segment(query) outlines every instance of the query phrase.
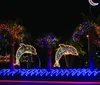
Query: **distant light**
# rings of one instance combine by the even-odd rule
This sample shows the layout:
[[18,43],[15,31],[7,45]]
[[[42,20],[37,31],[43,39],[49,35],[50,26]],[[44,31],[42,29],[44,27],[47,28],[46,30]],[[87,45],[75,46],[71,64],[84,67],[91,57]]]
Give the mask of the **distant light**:
[[2,39],[3,38],[0,34],[0,39]]
[[89,36],[90,35],[86,35],[87,39]]
[[96,56],[98,53],[99,52],[96,52]]
[[96,53],[97,56],[98,52],[98,50]]

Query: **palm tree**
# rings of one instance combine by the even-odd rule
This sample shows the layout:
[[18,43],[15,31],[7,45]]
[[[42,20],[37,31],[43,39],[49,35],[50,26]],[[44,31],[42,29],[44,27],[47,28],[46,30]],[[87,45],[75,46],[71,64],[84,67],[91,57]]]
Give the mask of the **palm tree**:
[[10,60],[11,64],[10,65],[11,69],[14,69],[14,65],[13,67],[14,61],[14,46],[16,41],[22,39],[24,35],[23,30],[24,27],[20,25],[19,25],[15,22],[11,22],[9,23],[8,21],[7,23],[1,24],[0,25],[0,32],[2,32],[4,30],[8,31],[10,35],[10,40],[12,48],[11,56]]
[[83,23],[78,26],[75,31],[73,35],[73,41],[76,42],[80,42],[81,41],[80,37],[81,39],[81,36],[86,35],[83,37],[87,38],[88,42],[87,40],[88,44],[88,48],[89,62],[89,66],[92,70],[94,67],[94,63],[93,65],[94,62],[93,57],[95,56],[94,51],[95,53],[94,48],[94,44],[97,44],[98,40],[97,39],[97,34],[99,37],[99,32],[100,30],[97,29],[100,29],[99,24],[98,26],[97,20],[93,20],[87,19],[89,20],[84,20]]
[[52,33],[48,33],[50,34],[46,34],[44,37],[40,38],[37,39],[37,45],[41,47],[45,47],[48,48],[48,69],[51,69],[52,65],[51,64],[51,60],[52,52],[53,48],[55,48],[57,44],[58,40],[54,34]]

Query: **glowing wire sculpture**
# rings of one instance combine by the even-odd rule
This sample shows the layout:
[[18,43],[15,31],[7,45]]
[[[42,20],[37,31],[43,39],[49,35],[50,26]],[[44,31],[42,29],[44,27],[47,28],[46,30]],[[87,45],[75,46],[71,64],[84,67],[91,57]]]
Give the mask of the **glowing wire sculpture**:
[[100,4],[98,3],[96,3],[91,0],[88,0],[89,4],[93,6],[96,6]]
[[20,59],[22,55],[26,53],[34,55],[37,55],[36,49],[32,46],[31,45],[27,45],[23,43],[21,43],[19,48],[18,49],[16,53],[16,60],[14,65],[20,65],[19,59]]
[[70,45],[60,44],[59,45],[60,47],[58,49],[55,56],[55,60],[54,67],[60,67],[60,65],[59,61],[63,55],[71,55],[78,56],[79,55],[76,48]]

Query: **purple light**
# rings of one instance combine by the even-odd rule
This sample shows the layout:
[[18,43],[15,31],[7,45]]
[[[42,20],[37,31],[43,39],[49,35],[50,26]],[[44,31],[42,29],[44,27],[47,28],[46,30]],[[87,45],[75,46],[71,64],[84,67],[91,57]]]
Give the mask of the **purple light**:
[[28,83],[26,84],[30,83],[28,84],[33,83],[37,84],[35,83],[42,84],[59,84],[57,85],[62,84],[100,84],[100,82],[99,81],[93,82],[94,81],[90,82],[86,82],[74,81],[29,81],[15,80],[0,80],[0,83],[15,83],[19,84],[16,82],[23,83]]
[[2,39],[3,38],[0,34],[0,39]]

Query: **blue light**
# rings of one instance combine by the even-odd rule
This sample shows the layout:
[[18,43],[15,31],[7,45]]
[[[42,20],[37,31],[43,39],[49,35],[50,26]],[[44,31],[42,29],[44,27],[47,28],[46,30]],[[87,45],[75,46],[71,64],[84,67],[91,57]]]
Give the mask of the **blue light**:
[[2,39],[3,38],[0,34],[0,39]]
[[100,70],[98,69],[93,69],[95,70],[91,69],[93,70],[89,69],[82,68],[84,69],[53,69],[49,71],[50,70],[44,69],[16,69],[12,71],[13,70],[8,69],[4,69],[0,70],[0,76],[10,76],[15,77],[16,75],[19,76],[24,76],[22,77],[26,76],[27,77],[28,76],[32,76],[37,77],[38,76],[42,78],[43,76],[48,77],[63,77],[67,78],[68,76],[73,77],[78,76],[76,77],[82,76],[80,77],[84,76],[82,77],[87,76],[89,77],[94,76],[100,76]]

